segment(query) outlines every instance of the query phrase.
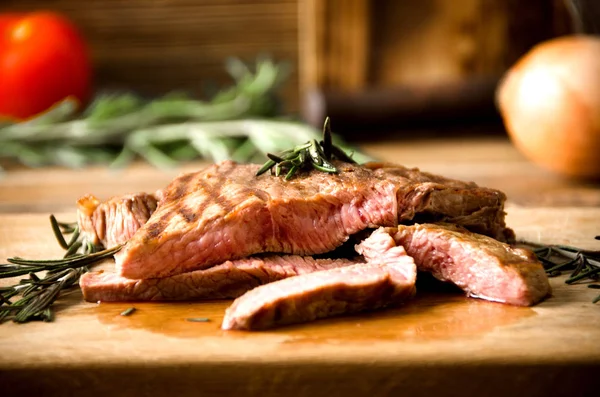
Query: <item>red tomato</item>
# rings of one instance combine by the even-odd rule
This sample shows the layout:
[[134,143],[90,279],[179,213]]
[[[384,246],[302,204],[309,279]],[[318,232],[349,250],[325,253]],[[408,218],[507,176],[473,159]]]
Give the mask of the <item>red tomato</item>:
[[91,88],[91,68],[87,48],[83,39],[73,24],[63,16],[52,12],[35,12],[24,14],[0,14],[0,118],[22,120],[43,112],[56,103],[68,97],[76,98],[81,105],[89,99]]

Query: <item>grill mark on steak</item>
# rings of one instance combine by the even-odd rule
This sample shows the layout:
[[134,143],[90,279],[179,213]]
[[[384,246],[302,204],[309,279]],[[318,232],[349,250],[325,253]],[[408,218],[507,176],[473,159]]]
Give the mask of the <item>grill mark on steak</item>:
[[[163,225],[162,227],[162,222],[163,222],[167,223],[170,218],[170,216],[166,217],[166,216],[161,218],[159,222],[156,222],[151,224],[147,226],[146,231],[147,235],[145,237],[145,241],[149,241],[159,236],[160,234],[164,229]],[[168,218],[168,219],[164,219],[165,217]]]
[[[331,175],[318,172],[302,173],[290,182],[267,175],[254,177],[259,165],[240,165],[226,160],[199,172],[180,176],[162,191],[158,208],[151,218],[116,256],[118,272],[123,276],[136,279],[162,277],[209,267],[224,261],[266,252],[279,252],[288,254],[311,255],[331,251],[345,242],[349,236],[367,228],[396,225],[400,222],[409,222],[416,217],[427,216],[437,220],[457,223],[499,239],[511,238],[511,232],[505,227],[503,207],[505,196],[499,191],[479,187],[471,182],[462,182],[387,164],[373,164],[364,166],[336,163],[342,171],[338,174]],[[194,221],[189,210],[197,214]]]
[[255,288],[235,300],[227,310],[222,325],[223,330],[259,330],[284,325],[310,321],[333,316],[377,309],[404,302],[415,294],[416,267],[411,257],[407,256],[403,247],[397,246],[388,233],[375,233],[359,245],[368,262],[336,269],[325,270],[281,280]]
[[114,273],[106,272],[93,272],[85,273],[80,279],[80,284],[85,300],[90,302],[107,301],[168,301],[181,300],[224,299],[237,298],[250,289],[267,283],[286,278],[318,271],[353,265],[358,262],[345,259],[314,259],[310,257],[269,255],[264,257],[255,257],[226,262],[208,269],[195,271],[165,278],[137,280],[123,278]]
[[403,246],[408,254],[413,257],[419,271],[430,272],[437,279],[454,283],[472,297],[522,306],[527,306],[535,304],[550,294],[551,290],[547,276],[542,266],[533,253],[525,249],[515,248],[486,236],[470,232],[454,225],[417,224],[410,226],[399,225],[395,228],[378,229],[378,233],[389,233],[397,243]]
[[184,196],[189,190],[189,184],[192,180],[193,178],[193,174],[189,173],[190,174],[185,174],[179,177],[180,184],[176,186],[175,185],[175,190],[173,196],[172,194],[172,199],[176,200]]
[[187,207],[182,206],[178,211],[181,216],[189,223],[195,222],[198,216],[198,213],[194,210]]
[[199,214],[203,213],[207,205],[218,202],[223,208],[225,212],[231,211],[235,206],[220,194],[220,189],[215,188],[223,185],[227,179],[228,175],[234,171],[234,168],[230,167],[221,171],[221,174],[208,172],[204,174],[204,178],[216,180],[212,185],[207,184],[204,180],[195,177],[195,173],[184,174],[175,179],[176,183],[172,183],[163,191],[161,203],[166,202],[176,202],[183,199],[191,192],[197,192],[208,197],[195,208],[187,208],[183,206],[177,209],[173,212],[167,212],[161,216],[158,222],[150,227],[150,231],[146,240],[148,242],[162,234],[172,220],[175,213],[179,213],[188,223],[194,223],[198,218]]

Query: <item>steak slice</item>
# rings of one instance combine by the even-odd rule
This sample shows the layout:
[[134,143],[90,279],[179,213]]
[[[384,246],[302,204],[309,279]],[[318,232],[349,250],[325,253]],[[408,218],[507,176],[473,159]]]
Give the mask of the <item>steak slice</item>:
[[389,233],[398,244],[403,246],[408,254],[413,257],[419,271],[429,272],[437,279],[454,283],[472,297],[522,306],[527,306],[535,304],[551,293],[551,288],[543,266],[531,251],[513,247],[483,235],[472,233],[452,225],[418,224],[411,226],[400,226],[381,230]]
[[360,244],[365,257],[372,261],[346,267],[315,272],[278,281],[255,288],[235,300],[227,310],[222,325],[223,330],[260,330],[282,325],[304,322],[337,315],[376,309],[403,302],[415,294],[416,267],[413,261],[401,246],[397,246],[389,234],[379,232],[373,235]]
[[80,284],[85,300],[90,302],[105,301],[162,301],[236,298],[251,289],[260,285],[286,278],[318,271],[352,265],[357,262],[344,259],[316,259],[291,255],[283,256],[270,255],[262,258],[258,257],[229,261],[205,270],[199,270],[164,278],[137,280],[124,278],[110,272],[92,272],[83,274],[80,279]]
[[129,240],[141,226],[145,224],[156,209],[158,200],[155,195],[143,193],[114,197],[102,204],[94,195],[86,195],[78,200],[78,223],[85,240],[97,245],[101,245],[107,248],[116,246]]
[[456,223],[478,232],[502,239],[511,238],[511,232],[505,227],[503,206],[506,196],[497,190],[482,188],[474,184],[449,179],[398,166],[376,163],[364,167],[346,163],[335,163],[340,172],[332,175],[314,171],[302,173],[290,181],[268,175],[254,176],[260,165],[242,165],[229,161],[224,161],[199,172],[185,174],[177,178],[162,192],[158,207],[150,218],[115,256],[118,274],[135,279],[164,277],[210,267],[228,260],[269,252],[303,255],[319,254],[333,250],[359,231],[380,226],[396,226],[398,222],[423,219]]

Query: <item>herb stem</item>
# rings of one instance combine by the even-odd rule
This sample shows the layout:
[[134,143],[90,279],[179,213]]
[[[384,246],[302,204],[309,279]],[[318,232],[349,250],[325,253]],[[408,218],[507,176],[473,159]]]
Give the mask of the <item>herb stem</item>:
[[120,313],[121,316],[128,316],[134,313],[137,309],[134,307],[130,307]]
[[[554,277],[560,275],[562,271],[570,271],[569,277],[565,281],[565,283],[571,285],[583,280],[590,280],[597,281],[600,276],[600,251],[594,250],[585,250],[566,245],[544,245],[525,243],[527,245],[535,247],[532,251],[542,263],[549,277]],[[589,288],[600,289],[600,285],[596,284],[588,285]],[[594,303],[600,302],[600,294],[591,302]],[[599,236],[595,236],[595,240],[600,240]]]
[[[120,249],[122,245],[102,250],[89,242],[80,234],[79,229],[76,225],[58,222],[54,216],[50,216],[51,227],[58,243],[66,252],[64,257],[60,259],[50,259],[33,260],[15,257],[8,259],[9,264],[0,265],[0,278],[7,278],[25,275],[29,276],[19,280],[16,284],[0,288],[0,323],[10,318],[13,322],[22,323],[35,320],[48,321],[54,321],[53,303],[78,282],[80,275],[89,270],[87,267],[110,257]],[[63,234],[72,234],[68,243]],[[43,276],[38,274],[43,272]],[[13,301],[15,297],[19,298]]]
[[570,278],[565,281],[568,284],[572,284],[583,279],[588,278],[593,275],[600,273],[600,267],[596,267],[584,272],[580,272],[578,275],[570,277]]

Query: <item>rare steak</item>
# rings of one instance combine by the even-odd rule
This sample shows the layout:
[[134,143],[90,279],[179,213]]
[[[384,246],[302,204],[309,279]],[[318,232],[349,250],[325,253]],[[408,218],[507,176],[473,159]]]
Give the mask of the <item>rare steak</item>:
[[469,232],[453,225],[418,224],[416,225],[380,229],[377,233],[387,233],[392,236],[396,243],[403,246],[408,254],[413,257],[419,271],[429,272],[439,280],[452,282],[465,291],[469,296],[494,301],[523,306],[534,305],[552,292],[544,269],[533,253],[524,249],[515,248],[486,236]]
[[407,168],[378,163],[362,166],[345,163],[335,163],[340,173],[331,175],[320,172],[303,173],[289,181],[265,174],[259,177],[255,176],[259,165],[242,165],[225,160],[202,171],[179,176],[161,193],[157,208],[115,257],[118,273],[124,277],[138,279],[164,277],[211,267],[224,261],[267,252],[307,255],[329,252],[342,244],[352,235],[364,229],[382,226],[396,226],[398,222],[417,221],[442,221],[461,225],[473,231],[504,240],[512,238],[512,231],[505,226],[503,207],[506,195],[496,190],[479,187],[475,184],[453,180]]
[[230,261],[224,263],[205,270],[199,270],[164,278],[136,280],[123,278],[114,273],[108,272],[92,272],[83,274],[79,282],[85,299],[90,302],[105,301],[159,301],[182,300],[219,299],[236,298],[251,289],[260,285],[286,278],[318,271],[353,265],[358,262],[345,259],[316,259],[291,255],[278,256],[273,255],[262,257],[254,257]]
[[108,248],[116,246],[129,240],[141,226],[145,224],[157,207],[157,199],[154,195],[141,193],[139,194],[131,194],[119,197],[114,197],[105,202],[100,202],[94,195],[86,195],[78,200],[78,223],[85,240],[95,245],[101,245]]
[[413,261],[401,246],[397,246],[389,234],[379,232],[374,234],[363,242],[360,249],[369,262],[330,270],[320,271],[278,281],[255,288],[240,297],[227,309],[222,325],[222,329],[254,330],[265,329],[277,326],[310,321],[331,316],[376,309],[404,302],[415,294],[416,267]]

